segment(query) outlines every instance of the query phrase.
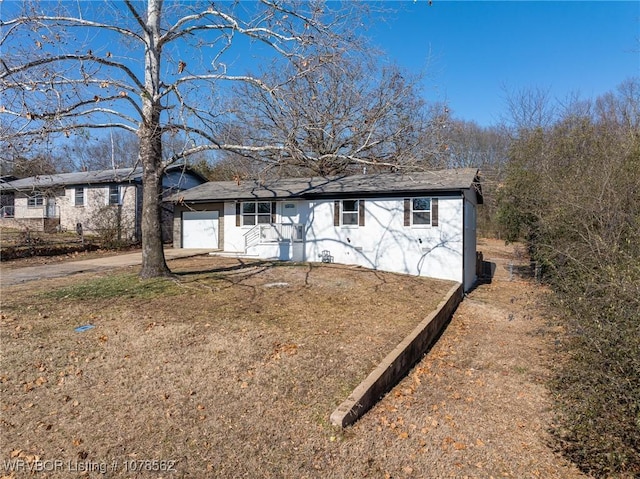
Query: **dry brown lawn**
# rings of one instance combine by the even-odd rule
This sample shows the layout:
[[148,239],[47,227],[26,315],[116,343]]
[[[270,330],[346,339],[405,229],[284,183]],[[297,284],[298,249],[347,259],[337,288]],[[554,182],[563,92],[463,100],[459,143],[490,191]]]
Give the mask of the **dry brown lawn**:
[[[37,231],[29,232],[33,242],[29,244],[25,243],[25,233],[20,230],[0,226],[0,257],[2,269],[11,269],[29,266],[33,266],[114,256],[126,252],[133,252],[139,249],[134,246],[118,251],[98,248],[95,238],[87,238],[86,250],[82,251],[81,241],[77,235],[69,233],[49,233]],[[47,251],[46,255],[38,255],[38,251]]]
[[[27,467],[45,467],[34,477],[148,477],[152,478],[215,477],[580,477],[549,448],[550,400],[544,383],[549,374],[556,333],[539,314],[538,301],[543,289],[527,281],[509,281],[505,263],[513,260],[512,248],[490,241],[479,246],[489,261],[495,251],[498,274],[491,284],[481,285],[467,297],[437,344],[411,374],[355,425],[340,431],[328,423],[330,413],[371,370],[440,300],[452,283],[334,265],[271,263],[241,263],[233,259],[203,257],[174,261],[171,265],[179,280],[138,282],[133,268],[8,287],[2,290],[0,388],[0,477],[31,477]],[[94,328],[76,333],[74,327],[91,324]],[[26,465],[24,471],[10,472],[9,466]]]

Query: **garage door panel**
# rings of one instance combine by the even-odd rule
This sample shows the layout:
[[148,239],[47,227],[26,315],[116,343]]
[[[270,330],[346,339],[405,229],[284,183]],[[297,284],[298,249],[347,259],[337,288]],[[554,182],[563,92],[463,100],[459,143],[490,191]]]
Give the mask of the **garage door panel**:
[[197,212],[184,212],[182,216],[183,248],[205,248],[218,249],[218,232],[219,224],[217,211],[199,211]]

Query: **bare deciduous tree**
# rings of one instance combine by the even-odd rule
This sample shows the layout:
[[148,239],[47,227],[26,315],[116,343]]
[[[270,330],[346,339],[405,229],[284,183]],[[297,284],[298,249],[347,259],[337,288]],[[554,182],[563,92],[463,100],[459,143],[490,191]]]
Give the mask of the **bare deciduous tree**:
[[139,145],[137,136],[129,131],[117,130],[109,131],[106,135],[95,137],[80,134],[75,135],[61,146],[61,150],[74,165],[76,170],[101,170],[132,167],[138,165],[138,157]]
[[426,122],[424,116],[424,102],[420,96],[417,78],[411,78],[394,66],[380,68],[363,55],[320,52],[313,57],[292,62],[287,70],[270,72],[270,83],[281,84],[280,95],[276,98],[269,92],[249,83],[238,86],[236,95],[234,133],[257,145],[280,138],[282,148],[278,150],[264,150],[254,156],[269,167],[293,167],[301,174],[330,175],[361,169],[365,166],[389,168],[416,163],[418,156],[417,151]]
[[[4,141],[55,135],[68,136],[80,130],[121,129],[135,133],[139,140],[138,158],[143,168],[143,190],[142,235],[143,261],[141,278],[169,275],[162,248],[160,218],[161,178],[165,165],[192,154],[213,149],[241,152],[285,152],[285,144],[226,143],[220,134],[224,95],[221,85],[227,82],[247,83],[277,98],[280,85],[270,85],[267,80],[234,65],[236,42],[250,43],[254,52],[300,63],[320,50],[337,52],[346,45],[345,22],[357,7],[352,4],[335,5],[317,1],[287,2],[264,0],[249,3],[231,2],[172,2],[165,5],[162,0],[135,1],[126,0],[122,3],[75,2],[59,4],[28,2],[3,5],[0,40],[3,56],[0,62],[0,78],[2,130],[13,134]],[[163,139],[173,135],[182,138],[182,146],[169,158],[163,157]]]
[[507,122],[511,124],[512,128],[517,131],[525,131],[537,128],[544,128],[550,126],[558,114],[550,96],[550,89],[539,88],[527,88],[514,91],[510,91],[506,90],[506,100],[508,115]]

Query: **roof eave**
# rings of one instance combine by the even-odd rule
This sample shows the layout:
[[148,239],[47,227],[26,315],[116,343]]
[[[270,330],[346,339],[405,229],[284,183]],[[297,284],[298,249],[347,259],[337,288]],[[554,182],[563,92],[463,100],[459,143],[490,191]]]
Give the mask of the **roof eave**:
[[[234,197],[218,197],[214,196],[203,198],[188,198],[188,195],[177,193],[169,197],[165,201],[177,203],[202,204],[209,203],[247,201],[308,200],[320,199],[325,200],[350,199],[389,198],[401,198],[421,196],[449,196],[458,195],[464,190],[474,188],[471,187],[467,188],[439,188],[417,189],[407,189],[388,192],[372,191],[336,192],[308,193],[299,194],[281,195],[276,194],[272,196],[258,195],[238,195]],[[479,204],[483,203],[481,193],[479,196]]]

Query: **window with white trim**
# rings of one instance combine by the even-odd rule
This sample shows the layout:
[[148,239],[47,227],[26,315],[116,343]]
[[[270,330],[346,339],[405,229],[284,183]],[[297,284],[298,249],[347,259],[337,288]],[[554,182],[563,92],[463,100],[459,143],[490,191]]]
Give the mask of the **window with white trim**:
[[109,188],[109,197],[108,201],[109,205],[120,205],[121,203],[120,193],[120,189],[119,185],[110,185]]
[[357,227],[361,227],[365,226],[365,200],[360,199],[358,200],[334,200],[334,226]]
[[27,202],[28,209],[29,208],[33,208],[42,207],[44,204],[44,199],[42,193],[38,192],[36,192],[28,197]]
[[359,223],[359,200],[342,200],[342,209],[341,207],[342,215],[342,219],[341,224],[347,226],[357,226]]
[[241,208],[242,226],[252,226],[258,224],[267,224],[271,223],[272,213],[272,202],[243,202]]
[[424,226],[431,225],[431,198],[426,198],[413,198],[411,208],[411,219],[412,225],[420,226]]
[[425,227],[431,226],[435,227],[438,226],[438,198],[426,197],[418,197],[414,198],[406,198],[404,201],[404,226]]
[[84,188],[82,187],[76,187],[74,190],[74,202],[75,206],[84,206]]

